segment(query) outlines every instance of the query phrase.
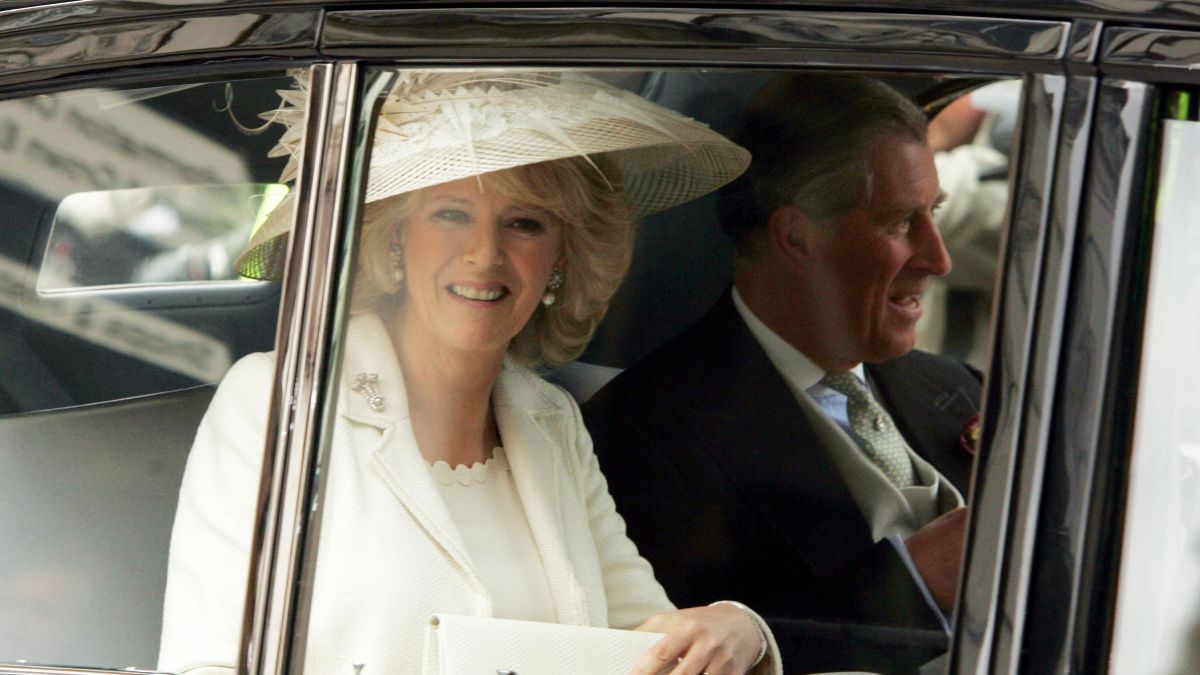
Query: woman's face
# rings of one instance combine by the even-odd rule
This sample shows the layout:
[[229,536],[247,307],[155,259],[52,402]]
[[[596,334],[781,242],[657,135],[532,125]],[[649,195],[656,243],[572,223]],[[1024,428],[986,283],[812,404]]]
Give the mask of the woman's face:
[[405,295],[401,315],[406,339],[428,340],[427,345],[471,352],[504,352],[538,307],[553,267],[561,260],[563,245],[563,223],[554,215],[521,205],[495,191],[486,175],[481,180],[474,177],[430,187],[415,196],[414,205],[399,236],[403,249],[405,272]]

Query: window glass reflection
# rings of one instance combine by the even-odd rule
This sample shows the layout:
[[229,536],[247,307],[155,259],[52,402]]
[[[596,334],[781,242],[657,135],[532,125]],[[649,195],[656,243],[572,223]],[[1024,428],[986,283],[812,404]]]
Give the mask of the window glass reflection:
[[[272,347],[278,291],[273,284],[209,283],[229,276],[229,252],[244,248],[266,189],[284,165],[266,154],[278,135],[248,133],[246,126],[287,79],[271,75],[138,89],[87,89],[0,101],[0,402],[0,550],[0,662],[152,670],[157,660],[172,522],[189,449],[216,384],[240,356]],[[165,285],[166,281],[193,281],[186,290]],[[244,595],[235,575],[225,582]]]
[[[534,622],[522,630],[551,650],[550,624],[666,633],[658,654],[638,640],[617,651],[649,673],[680,657],[698,669],[779,672],[865,671],[908,672],[936,665],[948,642],[983,374],[969,366],[990,302],[944,313],[936,345],[946,356],[915,349],[920,322],[934,313],[928,286],[951,272],[956,254],[943,236],[938,213],[956,197],[967,216],[960,230],[983,233],[977,252],[998,241],[1008,188],[978,198],[949,180],[978,181],[1007,160],[941,172],[920,101],[941,79],[812,73],[399,71],[379,108],[357,242],[327,456],[304,669],[312,672],[413,670],[472,655],[485,640],[457,641],[455,626],[499,631],[497,620]],[[272,357],[256,353],[241,360],[222,383],[192,450],[176,523],[161,669],[235,664],[241,600],[227,585],[231,569],[244,569],[261,446]],[[246,277],[277,278],[290,225],[287,200],[261,224],[239,261]],[[272,117],[288,128],[275,154],[286,154],[296,138],[303,79],[286,89]]]
[[1200,122],[1195,121],[1195,98],[1178,96],[1184,100],[1179,119],[1164,120],[1149,294],[1147,305],[1125,521],[1112,662],[1116,673],[1179,674],[1195,672],[1200,665],[1200,614],[1193,600],[1200,592],[1200,423],[1195,412],[1200,402],[1192,375],[1200,365],[1195,345],[1200,336],[1200,320],[1195,310],[1200,304],[1200,281],[1194,272],[1200,262],[1200,230],[1196,226],[1200,205],[1194,186],[1200,173]]
[[[358,668],[389,672],[431,672],[430,657],[469,654],[494,642],[449,630],[463,619],[491,632],[519,630],[543,649],[577,647],[547,637],[561,626],[645,630],[603,634],[615,641],[611,671],[657,672],[679,657],[695,669],[782,672],[770,631],[755,610],[731,600],[676,612],[617,517],[574,399],[539,376],[538,368],[570,360],[582,350],[629,263],[634,219],[711,191],[740,173],[748,158],[744,150],[700,124],[582,73],[548,71],[398,71],[378,110],[350,306],[328,452],[304,669],[321,673]],[[239,600],[227,587],[231,569],[245,569],[248,541],[241,533],[258,486],[256,459],[264,414],[253,405],[270,388],[270,355],[254,354],[237,363],[218,389],[189,458],[173,537],[160,668],[185,669],[202,664],[234,666]],[[275,276],[291,223],[272,214],[250,242],[241,273]],[[307,84],[299,78],[276,117],[286,125],[298,120],[293,105]],[[645,632],[668,635],[650,652]],[[523,651],[507,669],[528,671]]]

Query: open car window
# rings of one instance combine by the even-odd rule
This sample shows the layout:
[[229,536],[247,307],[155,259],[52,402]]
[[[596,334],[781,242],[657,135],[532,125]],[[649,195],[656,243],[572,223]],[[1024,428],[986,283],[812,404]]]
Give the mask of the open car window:
[[[909,571],[872,587],[841,552],[796,554],[794,537],[816,513],[844,516],[860,547],[903,566],[902,542],[925,524],[969,500],[970,475],[978,438],[982,368],[988,363],[993,289],[1009,203],[1008,172],[1021,87],[1015,79],[985,91],[976,79],[951,87],[943,75],[800,72],[801,76],[876,80],[913,105],[925,121],[958,100],[970,108],[971,128],[929,150],[923,172],[945,174],[914,220],[914,235],[966,261],[955,276],[940,261],[914,277],[906,293],[923,294],[921,318],[913,333],[922,354],[896,371],[867,372],[875,399],[902,408],[918,399],[925,413],[908,411],[914,453],[932,445],[916,479],[940,484],[939,495],[920,503],[912,523],[892,528],[868,510],[874,489],[908,505],[907,497],[880,473],[833,488],[831,501],[811,487],[781,483],[781,473],[804,474],[815,461],[832,477],[847,469],[829,464],[810,439],[851,436],[834,422],[789,440],[800,454],[758,458],[761,435],[788,437],[801,406],[738,314],[729,289],[741,260],[721,221],[727,190],[716,190],[638,220],[630,265],[594,336],[574,359],[548,366],[513,348],[495,387],[499,454],[457,467],[421,442],[432,437],[412,412],[420,405],[405,368],[433,367],[484,332],[452,303],[503,308],[508,298],[528,295],[518,258],[538,236],[526,218],[545,226],[545,206],[514,200],[521,217],[476,214],[491,189],[521,191],[463,173],[452,196],[395,168],[390,181],[415,180],[417,188],[387,192],[371,175],[404,159],[405,143],[427,132],[444,154],[430,173],[453,161],[454,139],[434,135],[442,108],[412,110],[384,99],[359,217],[344,305],[347,326],[329,390],[331,405],[321,467],[321,523],[304,654],[306,671],[318,672],[346,659],[373,668],[416,667],[432,613],[551,619],[581,611],[572,621],[633,629],[653,610],[658,591],[643,584],[643,563],[624,557],[627,535],[674,603],[690,607],[728,598],[743,601],[766,618],[793,673],[856,669],[888,672],[888,663],[934,664],[949,646],[949,617]],[[627,70],[579,72],[617,90],[607,101],[635,95],[699,121],[735,140],[751,102],[779,73],[745,71]],[[755,369],[727,365],[713,384],[769,403],[770,414],[731,410],[724,417],[746,416],[757,428],[753,434],[714,430],[715,411],[672,406],[671,387],[637,373],[644,363],[664,363],[661,353],[710,319],[716,306],[730,331],[710,338],[715,349],[671,365],[655,376],[689,378],[731,354],[715,347],[731,336],[758,351]],[[521,577],[511,583],[534,607],[505,604],[504,573],[470,528],[495,529],[482,501],[476,513],[448,491],[490,485],[499,474],[515,481],[517,511],[533,523],[494,548],[516,547],[541,559],[542,585]],[[514,69],[397,70],[394,78],[414,89],[449,75],[506,84],[538,76]],[[370,615],[383,593],[395,607],[396,644],[366,637],[351,646],[337,636],[349,624],[363,637],[383,629]],[[581,291],[568,273],[564,284],[537,290],[536,322]],[[535,437],[562,458],[562,477],[526,463]],[[870,611],[855,613],[833,596],[835,586],[879,599]],[[492,251],[493,272],[467,274],[476,245]],[[740,471],[745,482],[701,489],[706,480]],[[546,533],[545,514],[574,524],[572,533]],[[843,302],[832,288],[813,311],[825,312]],[[558,502],[537,493],[544,480],[559,481]],[[802,568],[806,586],[779,585],[778,579]],[[889,592],[899,588],[913,606],[898,612]],[[421,324],[429,343],[406,334],[405,321]],[[669,430],[691,440],[685,453],[664,436]],[[471,127],[482,136],[504,126],[500,111],[491,126]],[[536,400],[532,428],[516,422]],[[586,611],[565,598],[571,593],[586,595]],[[613,407],[613,390],[635,404]],[[576,489],[588,491],[595,503],[580,502]],[[611,528],[614,505],[624,525]],[[566,218],[552,228],[579,226]],[[483,243],[493,224],[496,242]],[[580,566],[563,577],[563,564]]]

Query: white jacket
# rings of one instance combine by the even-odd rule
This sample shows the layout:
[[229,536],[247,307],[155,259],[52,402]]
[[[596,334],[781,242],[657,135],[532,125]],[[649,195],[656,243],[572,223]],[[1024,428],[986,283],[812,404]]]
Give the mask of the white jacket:
[[[365,664],[363,675],[419,673],[426,618],[436,612],[490,617],[492,604],[415,442],[400,369],[382,321],[367,314],[350,320],[340,384],[317,566],[305,672],[323,675],[353,675],[353,664]],[[646,561],[639,556],[610,497],[576,405],[568,395],[525,368],[506,362],[495,386],[493,404],[512,474],[545,568],[560,623],[633,628],[655,612],[673,608]],[[171,543],[159,668],[175,672],[230,672],[236,659],[269,394],[274,366],[272,355],[259,353],[242,358],[226,376],[200,426],[185,472]],[[377,413],[349,385],[358,373],[376,373],[386,407]]]

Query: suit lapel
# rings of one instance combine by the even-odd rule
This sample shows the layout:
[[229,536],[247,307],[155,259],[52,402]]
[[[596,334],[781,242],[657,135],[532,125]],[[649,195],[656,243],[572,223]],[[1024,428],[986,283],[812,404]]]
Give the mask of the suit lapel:
[[978,410],[980,386],[978,381],[973,381],[964,368],[962,378],[954,382],[936,380],[932,374],[939,369],[921,367],[920,360],[933,358],[926,354],[912,353],[879,364],[867,364],[866,369],[883,405],[888,409],[902,434],[914,450],[946,477],[963,495],[967,493],[974,457],[960,446],[959,437],[965,425]]
[[569,411],[537,392],[537,382],[530,381],[535,375],[507,361],[496,384],[493,403],[501,436],[517,490],[546,573],[559,622],[580,625],[589,624],[587,603],[582,589],[575,575],[564,538],[565,529],[561,495],[574,487],[558,484],[565,474],[561,466],[561,445],[565,442],[561,431],[567,427]]
[[737,313],[728,292],[703,320],[694,354],[699,355],[693,372],[702,372],[722,386],[692,388],[704,396],[693,400],[689,423],[698,423],[705,438],[700,447],[711,448],[711,461],[717,462],[754,510],[783,536],[819,577],[840,567],[874,544],[866,522],[817,436],[785,383]]

